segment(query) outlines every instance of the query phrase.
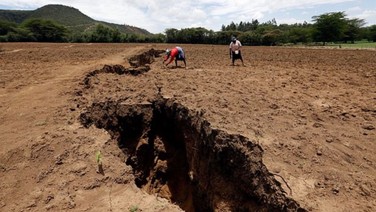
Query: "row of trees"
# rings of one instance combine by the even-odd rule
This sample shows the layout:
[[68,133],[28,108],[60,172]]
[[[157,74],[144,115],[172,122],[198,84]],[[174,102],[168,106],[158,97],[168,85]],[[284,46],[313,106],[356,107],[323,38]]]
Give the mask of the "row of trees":
[[128,34],[122,33],[117,29],[111,28],[101,24],[97,24],[94,28],[81,33],[75,33],[70,31],[65,27],[51,20],[39,19],[29,19],[21,24],[11,23],[13,22],[0,21],[0,42],[28,42],[32,41],[43,42],[145,42],[152,43],[158,42],[160,43],[165,41],[165,36],[162,34],[148,35],[148,36],[136,34]]
[[313,25],[306,22],[299,24],[282,24],[278,25],[275,19],[261,24],[257,19],[250,22],[241,22],[237,24],[233,22],[226,26],[222,25],[221,31],[215,32],[203,28],[171,29],[166,29],[167,42],[178,43],[191,43],[224,44],[229,43],[229,39],[232,35],[237,37],[246,45],[267,45],[290,44],[304,43],[321,42],[324,44],[328,42],[350,42],[354,43],[357,40],[366,40],[376,42],[376,25],[368,27],[363,27],[366,22],[362,19],[348,19],[344,12],[328,13],[313,17]]
[[149,42],[160,43],[164,42],[171,43],[213,44],[228,44],[231,36],[235,36],[246,45],[269,45],[290,44],[320,42],[324,44],[328,42],[353,42],[357,40],[366,40],[376,42],[376,25],[368,27],[364,27],[365,21],[361,19],[348,19],[343,11],[342,12],[328,13],[313,17],[313,25],[306,22],[299,24],[282,24],[278,25],[275,19],[261,24],[257,19],[250,22],[231,23],[227,26],[223,25],[221,31],[216,32],[200,27],[196,28],[176,29],[172,28],[166,29],[165,34],[157,34],[148,36],[135,34],[125,34],[116,29],[100,24],[95,25],[93,28],[80,33],[75,33],[70,31],[65,27],[50,20],[36,19],[28,20],[21,24],[0,21],[0,41],[27,41],[50,42]]

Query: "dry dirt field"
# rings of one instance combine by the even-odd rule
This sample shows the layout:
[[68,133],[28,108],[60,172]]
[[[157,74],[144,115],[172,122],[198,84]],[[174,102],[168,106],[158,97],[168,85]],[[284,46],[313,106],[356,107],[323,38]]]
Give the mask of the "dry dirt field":
[[[187,68],[163,67],[158,52],[172,45],[136,44],[52,44],[30,43],[0,43],[0,211],[182,211],[341,211],[376,211],[376,50],[320,49],[269,47],[243,47],[243,54],[246,67],[240,66],[240,61],[231,67],[227,46],[195,45],[182,45],[187,54]],[[96,153],[101,150],[102,169],[97,173]]]

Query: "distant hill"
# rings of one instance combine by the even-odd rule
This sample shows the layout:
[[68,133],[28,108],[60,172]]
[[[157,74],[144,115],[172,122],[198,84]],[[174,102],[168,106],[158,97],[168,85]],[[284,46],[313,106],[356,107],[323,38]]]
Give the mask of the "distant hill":
[[28,19],[37,18],[53,20],[69,29],[74,32],[78,32],[89,31],[92,29],[94,29],[96,24],[101,24],[105,25],[109,27],[118,29],[120,32],[125,33],[151,35],[147,30],[132,26],[109,23],[92,19],[75,8],[62,5],[47,5],[42,7],[35,10],[30,11],[12,10],[0,10],[0,20],[14,22],[19,24]]

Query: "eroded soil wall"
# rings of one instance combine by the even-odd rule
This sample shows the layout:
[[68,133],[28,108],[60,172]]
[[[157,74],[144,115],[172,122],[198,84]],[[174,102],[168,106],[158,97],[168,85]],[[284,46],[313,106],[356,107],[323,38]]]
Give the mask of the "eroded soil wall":
[[240,135],[231,135],[221,130],[211,128],[209,122],[205,120],[199,112],[192,111],[170,99],[160,98],[151,103],[133,105],[125,104],[121,101],[97,103],[88,108],[86,112],[81,115],[81,122],[86,126],[93,124],[108,131],[127,157],[126,164],[133,167],[136,185],[150,193],[155,193],[177,204],[186,211],[214,211],[219,210],[242,211],[278,211],[299,210],[303,211],[296,202],[286,196],[280,185],[268,171],[262,160],[263,150],[259,145]]

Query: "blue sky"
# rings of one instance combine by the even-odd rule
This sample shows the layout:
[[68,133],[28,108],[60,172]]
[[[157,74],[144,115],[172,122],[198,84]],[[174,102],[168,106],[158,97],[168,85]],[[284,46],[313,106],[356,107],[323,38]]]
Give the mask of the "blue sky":
[[0,9],[27,10],[33,10],[47,4],[60,4],[74,7],[89,16],[97,20],[106,21],[119,24],[127,24],[143,28],[153,33],[163,33],[166,28],[174,28],[203,27],[217,31],[221,29],[222,24],[229,25],[233,20],[236,24],[241,21],[250,21],[257,18],[261,23],[275,18],[278,24],[285,23],[289,24],[306,22],[311,22],[313,16],[329,12],[335,12],[344,11],[348,18],[363,18],[369,26],[376,24],[376,0],[231,0],[135,0],[37,0],[1,0],[0,5]]

